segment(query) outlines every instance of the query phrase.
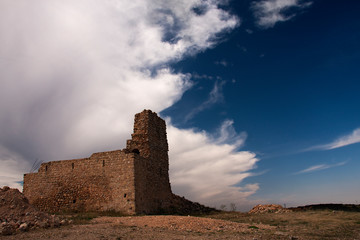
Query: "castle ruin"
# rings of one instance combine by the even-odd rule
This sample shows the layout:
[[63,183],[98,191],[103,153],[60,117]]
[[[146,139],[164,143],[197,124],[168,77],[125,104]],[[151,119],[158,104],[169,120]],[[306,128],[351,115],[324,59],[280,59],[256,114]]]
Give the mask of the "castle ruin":
[[172,193],[168,175],[169,168],[168,147],[165,121],[148,109],[135,115],[134,131],[132,135],[132,139],[127,141],[126,149],[95,153],[88,158],[47,162],[42,163],[37,173],[29,173],[24,175],[23,193],[28,198],[30,203],[42,210],[49,212],[70,211],[115,211],[127,214],[172,213],[183,213],[195,211],[205,211],[209,209],[199,204],[191,202]]

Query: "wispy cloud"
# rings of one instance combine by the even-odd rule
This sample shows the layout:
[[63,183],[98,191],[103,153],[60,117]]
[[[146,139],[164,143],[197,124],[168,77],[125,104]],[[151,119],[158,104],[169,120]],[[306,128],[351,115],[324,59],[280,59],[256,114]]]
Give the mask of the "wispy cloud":
[[252,34],[253,32],[253,30],[249,29],[245,29],[245,30],[248,34]]
[[323,164],[315,165],[300,171],[294,174],[296,174],[308,173],[313,172],[323,170],[331,168],[345,165],[347,162],[345,161],[343,162],[342,162],[335,164]]
[[356,128],[352,133],[341,137],[337,139],[330,143],[316,146],[310,148],[305,151],[316,150],[329,150],[344,147],[353,144],[360,143],[360,128]]
[[208,99],[197,107],[195,108],[191,111],[185,116],[185,122],[189,121],[191,119],[196,115],[201,112],[209,108],[215,104],[219,102],[223,101],[224,98],[222,90],[224,85],[227,82],[223,81],[216,81],[213,88],[209,94]]
[[238,147],[242,147],[244,144],[247,137],[247,133],[245,132],[237,133],[234,127],[233,128],[234,121],[232,120],[225,120],[222,124],[218,131],[215,135],[214,140],[217,144],[231,144]]
[[223,60],[219,61],[215,61],[214,63],[217,65],[222,65],[223,67],[227,67],[229,64],[227,61]]
[[310,6],[313,3],[309,1],[295,0],[263,0],[261,1],[253,2],[251,7],[254,13],[256,20],[257,25],[262,28],[269,28],[274,27],[276,23],[281,22],[287,21],[291,19],[297,15],[296,10],[303,9]]
[[212,76],[204,74],[200,75],[196,73],[194,73],[190,76],[194,79],[205,79],[212,80],[215,78]]

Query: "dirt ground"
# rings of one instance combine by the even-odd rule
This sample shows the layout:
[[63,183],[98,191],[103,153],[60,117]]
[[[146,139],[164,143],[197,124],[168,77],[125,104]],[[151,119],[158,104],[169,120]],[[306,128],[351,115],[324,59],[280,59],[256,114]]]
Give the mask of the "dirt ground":
[[147,216],[109,217],[105,216],[92,218],[92,217],[74,220],[74,224],[58,227],[60,228],[37,229],[26,232],[19,232],[14,235],[0,237],[5,240],[20,239],[64,239],[75,240],[84,239],[88,240],[97,239],[110,239],[114,240],[125,239],[243,239],[259,240],[264,239],[290,239],[294,240],[317,239],[360,239],[360,212],[337,212],[325,210],[323,211],[314,211],[258,214],[250,214],[234,212],[224,212],[200,217],[186,216]]
[[268,230],[274,227],[261,224],[255,226],[247,224],[234,222],[225,220],[185,216],[137,216],[135,217],[99,217],[92,220],[86,224],[76,225],[78,224],[58,228],[46,229],[39,229],[29,232],[6,237],[3,239],[43,239],[85,239],[89,240],[94,239],[186,239],[254,239],[244,237],[244,235],[249,234],[254,236],[264,230]]

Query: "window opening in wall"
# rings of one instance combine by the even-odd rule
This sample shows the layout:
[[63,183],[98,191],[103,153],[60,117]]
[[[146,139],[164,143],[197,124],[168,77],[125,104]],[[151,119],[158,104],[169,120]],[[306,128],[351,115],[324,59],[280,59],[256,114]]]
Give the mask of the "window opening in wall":
[[132,153],[140,154],[140,151],[138,149],[134,149],[133,148]]
[[73,203],[76,203],[76,199],[75,200],[74,198]]
[[48,166],[46,164],[45,169],[46,172],[48,170]]
[[104,168],[105,164],[105,160],[103,160],[102,165]]
[[72,169],[74,169],[74,163],[72,163]]
[[127,194],[125,192],[124,197],[125,199],[127,195]]

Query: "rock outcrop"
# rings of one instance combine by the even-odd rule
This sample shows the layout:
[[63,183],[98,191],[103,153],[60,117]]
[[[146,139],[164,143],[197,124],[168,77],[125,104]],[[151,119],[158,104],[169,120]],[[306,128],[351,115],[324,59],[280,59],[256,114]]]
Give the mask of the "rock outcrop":
[[291,210],[282,207],[281,205],[274,204],[262,205],[260,204],[255,206],[248,212],[251,214],[268,213],[279,213],[288,212]]

